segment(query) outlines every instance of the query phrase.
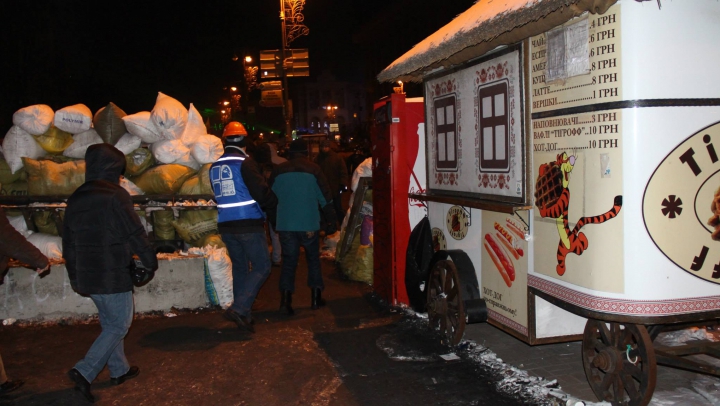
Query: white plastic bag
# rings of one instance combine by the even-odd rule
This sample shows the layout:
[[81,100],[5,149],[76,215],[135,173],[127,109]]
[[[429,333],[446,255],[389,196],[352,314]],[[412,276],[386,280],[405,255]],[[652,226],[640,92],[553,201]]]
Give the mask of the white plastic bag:
[[44,255],[50,259],[62,259],[62,239],[61,237],[43,233],[34,233],[26,239],[31,243],[37,247]]
[[92,120],[93,116],[91,111],[85,104],[76,104],[76,105],[65,107],[55,112],[54,121],[54,125],[60,130],[74,134],[78,134],[86,131],[90,129],[92,125]]
[[141,146],[142,141],[140,137],[133,135],[130,133],[126,133],[119,139],[115,145],[115,147],[123,153],[123,154],[128,155]]
[[46,132],[53,123],[54,113],[50,106],[41,104],[26,107],[16,111],[13,115],[13,124],[21,128],[25,131],[32,135],[40,135]]
[[37,143],[32,135],[18,126],[13,126],[6,134],[2,144],[4,156],[13,174],[23,167],[22,157],[26,157],[36,159],[46,155],[46,151]]
[[87,148],[92,145],[103,143],[103,141],[94,129],[91,129],[73,136],[74,142],[63,151],[63,155],[71,158],[84,159]]
[[188,110],[177,100],[160,92],[159,91],[155,106],[151,112],[151,120],[162,136],[164,138],[168,140],[175,140],[180,139],[187,124],[188,118]]
[[126,126],[127,131],[131,134],[140,137],[143,142],[151,144],[164,139],[151,120],[151,112],[144,111],[129,115],[122,118]]
[[223,154],[223,147],[221,139],[211,134],[206,134],[199,137],[198,138],[192,147],[191,153],[194,159],[200,164],[213,163]]
[[351,188],[354,193],[357,188],[358,184],[361,177],[372,177],[372,156],[363,161],[355,170],[353,174],[351,184]]
[[182,134],[181,139],[184,145],[191,147],[200,136],[207,134],[207,130],[203,121],[201,115],[191,102],[188,112],[187,124]]
[[7,216],[9,223],[21,234],[27,239],[34,232],[28,229],[26,219],[22,216]]

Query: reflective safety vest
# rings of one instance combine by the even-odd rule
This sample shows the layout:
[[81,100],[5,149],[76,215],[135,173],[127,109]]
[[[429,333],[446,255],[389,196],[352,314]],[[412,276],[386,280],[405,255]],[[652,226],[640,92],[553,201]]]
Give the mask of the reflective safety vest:
[[260,219],[265,217],[259,205],[251,196],[243,180],[241,173],[241,167],[245,157],[234,155],[227,155],[223,154],[210,168],[210,179],[217,204],[218,210],[218,223],[229,221],[251,219]]

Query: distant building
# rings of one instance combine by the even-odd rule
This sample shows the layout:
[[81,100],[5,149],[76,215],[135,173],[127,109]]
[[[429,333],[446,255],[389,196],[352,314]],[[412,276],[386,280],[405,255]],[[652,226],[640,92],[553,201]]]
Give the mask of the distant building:
[[295,86],[292,93],[296,116],[295,125],[300,132],[315,133],[327,133],[333,135],[341,135],[342,143],[346,143],[360,132],[364,124],[367,112],[364,88],[362,84],[339,81],[328,71],[323,71],[317,78],[315,82],[308,82]]

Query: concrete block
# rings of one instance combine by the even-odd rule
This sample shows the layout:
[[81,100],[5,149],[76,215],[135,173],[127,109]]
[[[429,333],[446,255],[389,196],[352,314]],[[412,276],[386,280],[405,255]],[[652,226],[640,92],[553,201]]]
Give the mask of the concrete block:
[[[96,314],[97,310],[89,297],[83,297],[72,290],[64,263],[52,266],[50,273],[42,277],[32,270],[25,268],[11,268],[0,286],[0,319],[13,318],[19,320],[35,319],[40,320],[49,320],[82,315]],[[135,312],[166,311],[172,308],[195,308],[205,306],[209,303],[205,289],[204,276],[204,261],[201,256],[168,260],[161,259],[153,281],[144,286],[134,290]]]

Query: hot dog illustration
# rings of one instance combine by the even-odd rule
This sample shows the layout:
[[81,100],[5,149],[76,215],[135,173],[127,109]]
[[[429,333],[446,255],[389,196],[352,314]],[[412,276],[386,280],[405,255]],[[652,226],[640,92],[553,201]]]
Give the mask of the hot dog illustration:
[[506,229],[499,224],[500,223],[495,222],[494,227],[498,232],[501,237],[497,237],[508,249],[513,255],[517,259],[525,254],[522,248],[518,247],[518,243],[515,237],[509,233]]
[[486,234],[484,244],[485,247],[496,266],[505,280],[506,284],[510,287],[515,278],[515,269],[508,255],[490,234]]
[[508,219],[506,219],[506,223],[508,227],[508,229],[516,235],[521,239],[525,240],[525,235],[524,231],[519,228],[518,226]]

